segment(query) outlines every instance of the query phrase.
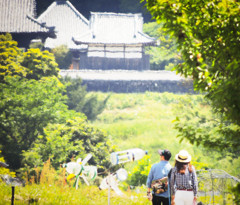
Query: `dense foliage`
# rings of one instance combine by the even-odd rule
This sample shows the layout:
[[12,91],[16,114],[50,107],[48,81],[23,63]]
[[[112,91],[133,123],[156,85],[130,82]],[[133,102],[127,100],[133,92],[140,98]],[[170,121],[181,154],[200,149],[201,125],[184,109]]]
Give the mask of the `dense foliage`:
[[[63,103],[65,98],[61,94],[63,86],[57,78],[52,76],[57,74],[57,68],[53,58],[48,52],[41,53],[39,49],[33,49],[23,54],[16,46],[16,42],[12,40],[10,35],[5,36],[1,35],[1,39],[0,43],[1,49],[1,73],[2,79],[0,89],[0,124],[1,122],[0,131],[0,142],[2,152],[10,166],[15,168],[20,167],[21,159],[21,151],[29,148],[37,136],[49,122],[56,122],[60,116],[55,114],[61,110],[66,112],[67,108]],[[52,72],[48,73],[50,67]],[[48,78],[43,78],[43,76],[48,76]]]
[[24,153],[24,158],[25,166],[30,167],[37,167],[42,166],[42,162],[47,161],[50,157],[52,166],[56,169],[58,169],[61,163],[70,161],[73,159],[77,160],[77,158],[84,158],[88,152],[94,156],[90,159],[89,163],[93,165],[98,166],[99,170],[103,170],[105,168],[110,166],[108,158],[108,153],[112,150],[111,143],[103,132],[88,125],[84,117],[74,117],[73,119],[68,119],[64,122],[60,124],[50,124],[44,128],[43,134],[38,136],[34,143],[33,142],[32,148],[25,152]]
[[[210,1],[206,0],[202,1],[176,0],[146,0],[146,7],[157,21],[163,23],[164,28],[175,38],[182,56],[184,63],[180,64],[175,68],[177,72],[187,77],[191,77],[194,81],[195,90],[206,93],[206,97],[210,100],[213,111],[217,113],[219,119],[214,125],[218,129],[208,138],[200,138],[194,134],[190,135],[191,131],[187,126],[178,127],[180,132],[192,142],[203,143],[207,146],[221,149],[223,148],[238,156],[240,151],[239,149],[240,145],[239,137],[240,131],[240,99],[239,95],[240,91],[239,81],[240,71],[239,67],[240,61],[239,51],[240,47],[240,32],[239,21],[240,23],[239,9],[240,3],[233,0],[226,0],[220,1],[216,0]],[[218,147],[220,141],[222,146]],[[219,140],[217,135],[221,135]],[[210,142],[215,140],[215,144]]]
[[148,155],[147,154],[144,158],[138,161],[136,166],[132,169],[130,174],[129,175],[127,180],[129,184],[131,184],[133,186],[141,186],[146,184],[148,174],[149,174],[151,167],[150,160],[150,156]]
[[42,132],[44,127],[49,123],[57,122],[62,118],[64,113],[67,112],[67,107],[64,103],[64,98],[61,94],[63,88],[57,78],[44,78],[40,81],[15,78],[6,78],[6,84],[2,84],[0,87],[0,111],[0,119],[1,123],[0,130],[0,141],[2,152],[10,166],[15,168],[20,167],[22,150],[28,150],[38,135],[38,134]]
[[54,54],[56,62],[58,63],[58,67],[61,69],[69,69],[70,66],[72,62],[72,54],[66,45],[63,45],[56,47],[51,50],[52,53]]
[[26,74],[25,70],[24,68],[20,66],[21,55],[21,51],[17,46],[17,42],[12,40],[12,36],[9,34],[5,34],[7,35],[0,35],[0,83],[4,83],[6,77],[9,76],[25,76]]
[[[0,149],[10,168],[18,169],[22,166],[23,152],[27,153],[34,145],[39,136],[44,136],[45,131],[47,126],[58,124],[65,124],[67,120],[79,117],[85,123],[87,123],[84,115],[68,109],[66,104],[67,96],[63,94],[66,90],[64,86],[59,79],[58,73],[59,69],[53,55],[47,51],[41,51],[38,49],[30,49],[25,52],[21,51],[17,46],[16,42],[12,40],[11,35],[0,35],[0,72],[1,76],[0,87]],[[106,141],[106,136],[101,132],[92,128],[88,128],[86,124],[87,142],[92,143],[95,139],[95,150],[101,144],[100,153],[94,153],[96,157],[102,158],[106,156],[106,153],[110,151],[109,145]],[[88,143],[79,143],[82,141],[81,137],[71,136],[71,140],[75,141],[71,149],[89,151],[93,151]],[[47,147],[51,150],[57,149],[57,145],[58,141],[53,140]],[[56,160],[57,163],[64,159],[68,159],[69,152],[63,153],[59,156],[60,160]],[[47,153],[51,158],[50,152],[46,152],[42,159],[45,160]],[[63,135],[61,141],[67,141],[66,135]],[[33,165],[31,161],[27,162],[26,157],[24,163]],[[73,129],[74,125],[70,124],[68,129]],[[102,165],[106,165],[105,161]],[[79,148],[80,144],[83,147]]]
[[26,78],[29,79],[33,79],[38,80],[42,78],[43,77],[47,77],[54,76],[59,77],[58,75],[59,69],[54,57],[52,53],[50,53],[47,51],[39,51],[41,50],[37,48],[35,49],[33,48],[23,53],[23,58],[21,62],[21,66],[25,67],[27,72]]
[[79,78],[74,78],[74,79],[67,77],[66,77],[62,79],[63,84],[66,85],[66,91],[64,94],[68,95],[67,104],[69,109],[72,110],[83,113],[87,116],[88,120],[95,120],[98,115],[102,112],[106,105],[108,99],[109,99],[110,95],[103,99],[99,99],[97,94],[88,94],[86,90],[86,86],[82,86],[82,80]]
[[179,53],[177,50],[176,44],[175,40],[168,35],[165,31],[162,25],[163,24],[159,24],[156,22],[151,22],[149,23],[145,23],[143,29],[144,33],[148,34],[150,36],[156,38],[158,42],[159,40],[159,45],[155,46],[152,46],[146,49],[146,53],[150,55],[150,69],[153,70],[172,70],[172,68],[178,64],[181,60]]
[[239,183],[233,188],[232,189],[232,190],[235,196],[234,203],[235,201],[235,204],[239,205],[240,203],[240,183]]

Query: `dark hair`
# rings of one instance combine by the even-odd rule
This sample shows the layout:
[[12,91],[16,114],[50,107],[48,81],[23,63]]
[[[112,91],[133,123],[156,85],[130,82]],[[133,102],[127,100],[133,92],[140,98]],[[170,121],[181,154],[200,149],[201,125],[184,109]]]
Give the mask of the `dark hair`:
[[168,161],[169,161],[169,160],[171,157],[171,152],[169,150],[165,149],[165,150],[158,151],[161,153],[158,153],[162,156],[164,156],[164,159]]
[[175,161],[175,167],[177,168],[177,172],[180,173],[184,174],[187,167],[188,167],[189,172],[192,173],[193,169],[192,168],[192,164],[191,166],[190,162],[185,163],[177,161],[176,159]]

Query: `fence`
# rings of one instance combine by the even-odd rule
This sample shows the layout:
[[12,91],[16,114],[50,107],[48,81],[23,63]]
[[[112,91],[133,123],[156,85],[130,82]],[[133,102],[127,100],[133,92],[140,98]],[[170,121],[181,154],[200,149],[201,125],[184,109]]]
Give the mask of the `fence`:
[[240,181],[239,179],[226,173],[225,171],[216,169],[211,169],[207,170],[199,170],[197,171],[198,181],[199,182],[198,187],[199,188],[198,193],[199,198],[204,205],[215,205],[219,204],[226,205],[234,205],[232,192],[231,194],[230,189]]

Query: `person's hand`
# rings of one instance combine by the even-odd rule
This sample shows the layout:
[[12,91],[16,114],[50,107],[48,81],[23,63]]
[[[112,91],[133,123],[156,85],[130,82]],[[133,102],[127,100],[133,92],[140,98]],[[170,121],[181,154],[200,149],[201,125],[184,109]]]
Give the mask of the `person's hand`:
[[193,205],[197,205],[197,196],[194,196],[193,203]]
[[152,201],[152,193],[150,192],[148,192],[147,195],[149,201]]
[[172,196],[171,203],[171,205],[175,205],[175,196]]

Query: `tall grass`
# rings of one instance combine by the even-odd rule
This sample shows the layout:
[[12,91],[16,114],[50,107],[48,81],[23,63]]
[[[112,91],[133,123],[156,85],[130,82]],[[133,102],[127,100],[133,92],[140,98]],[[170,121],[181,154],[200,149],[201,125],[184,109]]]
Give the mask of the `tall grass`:
[[[197,169],[202,169],[206,168],[215,169],[222,169],[231,174],[237,176],[240,164],[238,163],[240,159],[229,159],[228,157],[222,158],[219,153],[210,150],[206,150],[205,147],[193,145],[186,141],[179,142],[177,137],[178,133],[174,128],[173,120],[175,120],[177,113],[181,112],[182,102],[190,102],[196,111],[208,115],[211,108],[204,102],[204,95],[180,95],[168,93],[157,93],[145,92],[147,93],[129,94],[113,94],[109,100],[106,108],[102,114],[98,116],[97,120],[92,124],[107,131],[108,135],[112,138],[113,143],[117,146],[119,150],[123,150],[135,147],[141,148],[148,151],[150,158],[150,163],[153,164],[159,161],[159,155],[157,152],[158,149],[169,149],[172,153],[173,156],[169,162],[174,166],[174,156],[182,149],[187,149],[192,156],[192,162]],[[201,196],[198,200],[206,203],[213,203],[211,196]],[[124,166],[130,173],[136,164],[136,162],[124,164]],[[221,204],[223,201],[223,196],[215,196],[215,203]],[[225,204],[232,204],[232,195],[228,195]],[[101,95],[105,95],[103,92]]]
[[[178,133],[174,130],[172,121],[176,118],[173,112],[173,108],[178,102],[179,98],[185,97],[185,95],[176,95],[168,93],[148,93],[130,94],[113,94],[107,103],[107,107],[102,114],[98,116],[97,120],[93,124],[98,127],[104,129],[112,138],[114,143],[118,145],[119,151],[133,147],[138,147],[147,150],[151,156],[152,162],[156,162],[160,159],[157,153],[157,149],[170,149],[174,156],[180,149],[186,149],[194,156],[195,152],[194,147],[187,142],[179,143],[179,141],[176,137]],[[192,96],[193,100],[199,96]],[[173,157],[171,162],[173,163]]]
[[[204,167],[222,169],[233,175],[237,176],[237,171],[240,167],[239,162],[240,158],[231,160],[227,157],[221,159],[220,155],[212,150],[206,150],[205,147],[192,145],[187,141],[179,142],[178,134],[174,127],[173,120],[176,120],[176,113],[182,112],[180,102],[186,101],[190,101],[195,108],[205,114],[209,113],[211,108],[202,104],[204,97],[203,95],[196,95],[163,93],[144,92],[146,93],[134,93],[128,94],[118,93],[120,94],[113,93],[107,103],[106,108],[93,123],[93,125],[106,131],[113,142],[117,146],[119,150],[124,150],[129,148],[138,147],[148,151],[150,158],[152,164],[159,161],[158,149],[169,149],[172,153],[173,156],[169,162],[174,166],[174,156],[182,149],[186,149],[191,154],[197,168],[201,168],[200,165],[204,164]],[[104,98],[108,93],[97,93]],[[124,166],[132,168],[131,163]]]
[[[101,190],[95,185],[88,186],[82,183],[78,189],[73,187],[73,182],[66,182],[65,169],[62,168],[58,173],[51,166],[50,159],[44,165],[40,175],[36,178],[27,176],[26,184],[24,187],[20,186],[15,187],[15,195],[14,204],[17,205],[33,204],[42,205],[55,205],[64,205],[68,204],[75,205],[99,205],[108,204],[108,190]],[[113,205],[123,205],[127,204],[132,205],[137,205],[150,204],[146,198],[142,193],[138,193],[131,191],[123,191],[124,195],[120,197],[111,190],[110,195],[110,203]],[[12,198],[11,186],[7,185],[4,183],[0,183],[0,199],[0,205],[11,204],[11,196]],[[36,169],[36,174],[40,170]],[[37,178],[39,178],[39,182],[37,182]]]
[[[231,165],[231,160],[228,158],[221,159],[216,153],[206,150],[200,146],[199,147],[192,145],[186,141],[180,143],[172,122],[176,116],[176,110],[181,112],[177,106],[181,99],[188,98],[197,107],[206,113],[210,111],[208,107],[201,107],[202,95],[178,95],[167,93],[153,93],[147,92],[136,94],[112,94],[105,109],[92,124],[97,127],[106,131],[109,137],[119,150],[123,150],[135,147],[141,148],[148,151],[151,164],[155,163],[159,161],[158,149],[169,149],[173,156],[170,162],[174,166],[174,156],[180,149],[187,149],[191,154],[196,167],[203,167],[223,169],[231,174],[231,171],[237,173],[239,169],[239,159],[233,159]],[[57,171],[52,168],[49,159],[45,164],[42,170],[35,168],[35,175],[30,177],[26,172],[26,187],[16,187],[15,192],[15,204],[68,204],[99,205],[108,204],[108,190],[99,190],[96,185],[86,186],[83,182],[77,190],[73,186],[73,181],[67,182],[65,169],[61,168]],[[111,205],[127,205],[146,205],[151,204],[146,197],[146,188],[137,188],[135,191],[127,189],[128,183],[123,191],[124,196],[119,197],[111,190],[110,199]],[[11,187],[3,183],[0,183],[0,204],[10,204],[11,200]],[[124,165],[129,173],[137,163],[133,162]],[[208,197],[204,196],[200,199],[205,202],[212,200]],[[97,93],[100,97],[104,98],[110,93]]]

